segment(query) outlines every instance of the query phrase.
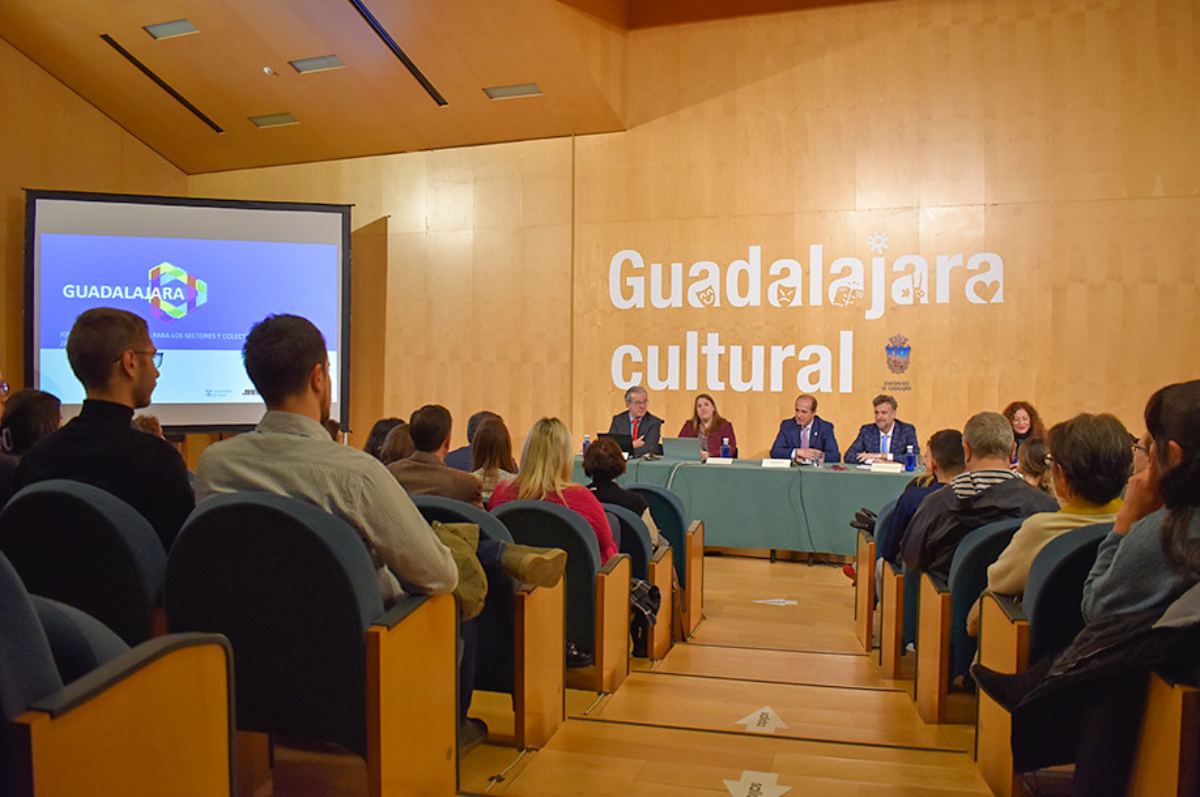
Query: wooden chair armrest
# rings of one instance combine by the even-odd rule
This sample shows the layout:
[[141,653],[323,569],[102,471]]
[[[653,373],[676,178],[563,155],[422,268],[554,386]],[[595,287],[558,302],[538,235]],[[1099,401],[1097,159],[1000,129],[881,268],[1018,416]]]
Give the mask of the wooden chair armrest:
[[705,538],[703,521],[695,520],[689,526],[685,535],[685,549],[679,555],[684,557],[683,568],[686,574],[684,624],[687,637],[691,638],[703,617],[704,567],[704,556]]
[[629,605],[631,570],[631,560],[628,554],[618,554],[607,562],[604,568],[597,574],[595,593],[596,616],[594,660],[599,680],[600,691],[614,693],[629,673]]
[[855,563],[857,577],[855,583],[855,627],[856,635],[865,652],[870,652],[873,647],[875,595],[874,575],[875,549],[875,541],[872,534],[859,530],[857,541]]
[[979,636],[979,661],[990,669],[1000,672],[1014,674],[1021,672],[1028,666],[1029,626],[1020,611],[1014,597],[985,592],[981,597]]
[[1195,794],[1197,785],[1197,750],[1200,745],[1200,691],[1194,687],[1170,683],[1157,673],[1151,673],[1137,746],[1127,794],[1137,797],[1172,797]]
[[897,679],[901,677],[903,656],[904,574],[902,568],[897,567],[888,561],[884,566],[880,608],[882,616],[880,626],[880,662],[883,677]]
[[951,603],[949,590],[946,581],[929,573],[922,573],[920,579],[919,620],[917,636],[917,666],[915,690],[918,712],[926,723],[941,723],[945,720],[950,660],[950,625]]
[[539,748],[546,744],[564,721],[565,707],[564,673],[565,619],[564,580],[553,587],[543,588],[520,584],[514,595],[514,656],[515,741],[518,749]]
[[453,595],[406,596],[366,631],[366,683],[368,750],[368,793],[374,797],[386,795],[453,794],[457,788],[458,608]]
[[668,546],[655,552],[649,567],[649,581],[652,586],[656,586],[659,590],[661,601],[656,623],[651,630],[651,637],[649,641],[649,659],[656,661],[665,658],[672,646],[673,601],[674,597],[672,577],[673,573],[673,552]]
[[179,634],[155,638],[102,666],[54,694],[38,701],[13,722],[13,766],[20,795],[51,797],[82,794],[111,795],[141,793],[184,795],[227,794],[235,788],[233,757],[234,721],[232,651],[225,637],[208,634]]

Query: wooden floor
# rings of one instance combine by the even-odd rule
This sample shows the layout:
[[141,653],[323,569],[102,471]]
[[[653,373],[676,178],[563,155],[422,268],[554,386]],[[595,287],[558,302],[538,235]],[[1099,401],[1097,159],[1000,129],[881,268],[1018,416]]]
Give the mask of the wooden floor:
[[[910,697],[911,682],[880,679],[874,657],[864,656],[853,635],[853,589],[837,567],[726,557],[706,558],[705,618],[691,643],[676,647],[668,657],[652,666],[642,661],[614,696],[568,692],[568,721],[544,749],[525,753],[490,743],[477,748],[461,762],[461,787],[466,794],[538,795],[619,795],[623,797],[750,794],[752,781],[764,784],[753,793],[765,795],[988,795],[970,756],[973,728],[966,725],[925,726]],[[487,720],[496,740],[512,733],[506,700],[477,694],[472,713]],[[797,602],[793,606],[755,603],[773,599]],[[766,727],[750,731],[762,716]]]

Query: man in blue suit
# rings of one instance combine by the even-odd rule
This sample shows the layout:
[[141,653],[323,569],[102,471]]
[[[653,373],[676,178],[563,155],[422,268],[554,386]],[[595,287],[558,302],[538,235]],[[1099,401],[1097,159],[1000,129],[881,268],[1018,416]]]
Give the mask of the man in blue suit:
[[859,463],[877,460],[894,460],[903,462],[907,447],[912,446],[914,453],[919,453],[918,437],[914,426],[895,418],[897,403],[895,398],[882,393],[873,399],[875,422],[861,427],[857,438],[847,450],[845,456],[845,463]]
[[817,400],[813,395],[803,394],[796,399],[794,407],[795,413],[794,417],[783,420],[770,452],[772,458],[780,459],[815,460],[819,454],[823,453],[825,462],[835,463],[840,461],[840,453],[835,434],[834,425],[816,415]]

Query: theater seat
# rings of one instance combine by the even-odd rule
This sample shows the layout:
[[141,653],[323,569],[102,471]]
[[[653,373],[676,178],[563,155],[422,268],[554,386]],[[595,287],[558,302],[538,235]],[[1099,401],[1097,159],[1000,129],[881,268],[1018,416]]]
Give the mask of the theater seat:
[[704,525],[702,520],[689,521],[687,512],[677,495],[663,487],[649,484],[629,484],[626,488],[641,495],[647,502],[656,525],[672,547],[674,568],[684,597],[682,609],[685,637],[690,638],[703,618],[704,548]]
[[[515,714],[515,745],[521,749],[543,747],[564,721],[565,699],[562,652],[564,644],[564,586],[562,582],[549,589],[520,584],[501,574],[489,573],[488,597],[483,611],[476,620],[479,625],[479,642],[475,689],[512,694]],[[511,533],[497,517],[467,503],[438,496],[412,496],[414,502],[428,522],[473,523],[479,526],[482,537],[501,542],[513,542]]]
[[951,679],[967,673],[977,647],[976,641],[966,634],[966,619],[971,607],[986,588],[988,566],[997,559],[1023,521],[1023,518],[1010,518],[983,526],[968,533],[955,549],[947,581],[927,572],[921,575],[917,653],[916,694],[918,712],[927,723],[947,722],[947,698]]
[[630,557],[626,554],[618,554],[602,565],[595,533],[580,515],[560,505],[543,501],[513,501],[501,505],[492,511],[507,527],[517,543],[539,547],[556,547],[567,551],[565,636],[568,642],[593,655],[593,663],[585,667],[569,667],[566,674],[567,687],[607,693],[616,691],[629,673],[629,609]]
[[95,619],[66,605],[28,595],[11,564],[0,555],[0,710],[7,744],[0,746],[0,786],[17,797],[73,797],[84,794],[100,797],[135,794],[208,795],[229,794],[233,787],[231,650],[220,635],[189,634],[160,637],[131,649]]
[[166,558],[161,542],[148,521],[124,501],[94,486],[67,480],[50,480],[30,485],[16,494],[0,513],[0,551],[6,555],[31,593],[57,600],[90,614],[132,646],[148,639],[155,633],[156,609],[160,601]]
[[238,730],[333,742],[366,760],[369,794],[451,794],[456,787],[457,715],[457,608],[452,595],[401,597],[390,610],[384,611],[376,570],[360,537],[346,523],[314,506],[278,495],[243,493],[210,498],[192,513],[173,546],[166,573],[165,598],[168,626],[174,631],[212,631],[227,636],[236,655],[237,721]]
[[877,586],[875,582],[877,540],[882,544],[883,536],[890,531],[891,517],[897,501],[893,500],[884,505],[877,515],[873,533],[862,530],[858,532],[855,562],[856,573],[855,590],[855,626],[856,634],[865,651],[869,653],[874,648],[874,613],[877,602]]
[[604,508],[617,522],[621,529],[620,551],[630,555],[632,575],[660,589],[661,602],[648,647],[649,658],[654,661],[664,658],[671,649],[672,587],[672,548],[667,544],[654,548],[648,528],[642,518],[625,507],[604,503]]
[[[981,598],[979,656],[981,664],[996,672],[1021,673],[1031,663],[1063,651],[1084,626],[1080,608],[1084,582],[1095,560],[1099,544],[1112,527],[1111,522],[1082,527],[1060,535],[1046,544],[1033,560],[1022,600],[986,591]],[[1021,794],[1013,767],[1010,714],[986,693],[980,691],[976,735],[976,758],[983,777],[997,797]]]

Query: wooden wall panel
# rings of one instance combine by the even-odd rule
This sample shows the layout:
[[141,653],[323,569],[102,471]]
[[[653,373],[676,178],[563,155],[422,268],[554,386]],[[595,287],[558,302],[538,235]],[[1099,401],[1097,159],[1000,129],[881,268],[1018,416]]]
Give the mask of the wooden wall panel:
[[[682,344],[685,329],[720,332],[722,344],[824,344],[837,352],[838,330],[854,332],[854,391],[821,395],[821,414],[837,423],[843,448],[870,415],[869,399],[888,381],[908,380],[912,390],[898,393],[901,417],[917,423],[922,436],[1019,397],[1033,401],[1052,422],[1083,410],[1116,412],[1135,431],[1148,393],[1167,381],[1200,376],[1189,350],[1200,335],[1193,308],[1200,299],[1195,263],[1200,252],[1200,140],[1185,127],[1200,122],[1200,19],[1193,2],[1058,2],[908,0],[836,5],[786,13],[633,29],[629,38],[628,132],[579,138],[576,152],[575,307],[574,382],[576,427],[592,428],[620,407],[620,392],[609,380],[609,361],[617,345]],[[764,277],[774,258],[795,257],[809,274],[809,244],[823,244],[827,287],[831,259],[844,255],[870,262],[869,235],[888,235],[887,266],[900,254],[923,254],[932,269],[939,254],[997,252],[1005,264],[1003,303],[967,304],[964,269],[951,272],[950,303],[888,307],[882,318],[870,320],[856,307],[616,309],[607,298],[611,256],[628,247],[657,262],[712,260],[725,267],[761,244]],[[796,393],[791,368],[781,392],[716,392],[721,411],[735,422],[744,455],[764,452]],[[652,406],[673,434],[688,413],[697,389],[653,394]],[[883,346],[897,332],[913,343],[911,366],[903,376],[888,373]]]
[[[1200,17],[1191,1],[894,0],[870,3],[814,3],[799,11],[674,24],[634,24],[623,39],[626,132],[192,177],[192,194],[354,202],[356,227],[388,215],[387,318],[375,329],[385,336],[383,411],[406,414],[423,401],[445,402],[459,419],[486,405],[503,413],[519,438],[540,413],[569,416],[575,437],[604,428],[622,401],[609,376],[614,347],[683,344],[686,330],[719,332],[723,345],[825,345],[834,354],[833,392],[821,394],[821,414],[837,424],[843,448],[870,415],[869,399],[889,381],[909,381],[911,390],[899,392],[900,416],[917,424],[922,436],[1019,397],[1033,401],[1051,422],[1083,410],[1113,410],[1136,432],[1146,396],[1166,381],[1196,377],[1200,197]],[[608,299],[608,263],[623,248],[637,249],[649,263],[711,259],[723,267],[760,245],[765,295],[772,261],[792,256],[804,266],[803,305],[617,310]],[[810,245],[822,244],[826,289],[835,257],[857,257],[870,269],[872,234],[887,235],[886,266],[905,253],[930,262],[929,304],[888,305],[882,318],[866,318],[868,295],[851,306],[809,306]],[[717,392],[720,408],[736,423],[744,456],[763,453],[794,399],[797,364],[790,364],[779,392]],[[950,271],[947,304],[936,303],[936,257],[996,252],[1004,259],[1003,303],[968,304],[966,269]],[[651,405],[675,433],[700,389],[655,392]],[[913,343],[911,366],[902,376],[888,372],[883,346],[899,332]],[[852,390],[838,392],[837,347],[843,329],[854,337]]]
[[[546,413],[571,418],[571,140],[556,139],[193,176],[191,194],[240,198],[354,203],[353,222],[356,231],[386,216],[387,273],[375,286],[355,284],[352,307],[378,303],[372,291],[386,292],[386,302],[376,310],[351,313],[354,339],[373,336],[382,342],[382,360],[366,362],[352,354],[352,384],[367,382],[380,390],[380,403],[352,418],[352,445],[361,446],[375,417],[390,415],[406,417],[423,403],[444,403],[455,417],[455,446],[465,443],[465,422],[471,413],[487,407],[503,414],[519,446],[532,422]],[[371,368],[365,376],[355,368]]]
[[15,390],[22,385],[24,369],[24,188],[35,188],[159,194],[187,194],[187,177],[0,38],[0,109],[4,120],[0,125],[0,205],[3,209],[3,222],[0,226],[0,343],[0,369]]

